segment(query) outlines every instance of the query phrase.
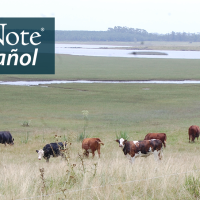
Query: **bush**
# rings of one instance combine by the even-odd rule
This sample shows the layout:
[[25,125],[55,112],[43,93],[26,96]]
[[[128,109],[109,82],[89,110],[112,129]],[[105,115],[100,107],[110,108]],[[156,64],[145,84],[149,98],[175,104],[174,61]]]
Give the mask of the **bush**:
[[22,126],[26,127],[30,126],[30,121],[24,121],[22,124]]
[[128,140],[129,136],[128,136],[127,132],[120,131],[120,133],[118,134],[116,134],[116,138],[119,140],[121,138],[126,139],[124,140]]
[[90,137],[83,132],[77,136],[77,141],[81,141],[81,143],[84,139]]

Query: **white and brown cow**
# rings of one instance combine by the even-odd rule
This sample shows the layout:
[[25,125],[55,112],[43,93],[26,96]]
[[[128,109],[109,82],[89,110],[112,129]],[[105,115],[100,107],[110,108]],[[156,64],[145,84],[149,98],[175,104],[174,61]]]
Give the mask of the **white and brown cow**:
[[117,140],[115,141],[119,143],[119,147],[121,147],[124,153],[130,161],[132,163],[134,163],[135,158],[140,157],[146,157],[152,154],[154,154],[155,161],[156,160],[161,160],[162,158],[162,141],[158,140],[160,139],[156,139],[137,141],[127,141],[122,138],[119,140]]

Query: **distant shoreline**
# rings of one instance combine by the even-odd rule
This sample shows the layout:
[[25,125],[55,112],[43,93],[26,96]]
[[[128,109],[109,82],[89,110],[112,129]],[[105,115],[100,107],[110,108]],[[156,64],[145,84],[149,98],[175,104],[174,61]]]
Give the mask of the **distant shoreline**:
[[[142,45],[141,42],[120,42],[116,41],[112,42],[102,41],[104,42],[93,41],[83,42],[77,41],[71,42],[73,41],[56,41],[55,44],[71,44],[98,45],[108,45],[117,46],[115,47],[104,47],[107,49],[113,49],[113,48],[117,49],[136,50],[165,50],[184,51],[200,51],[200,42],[176,42],[158,41],[144,41]],[[123,47],[118,47],[121,46]]]

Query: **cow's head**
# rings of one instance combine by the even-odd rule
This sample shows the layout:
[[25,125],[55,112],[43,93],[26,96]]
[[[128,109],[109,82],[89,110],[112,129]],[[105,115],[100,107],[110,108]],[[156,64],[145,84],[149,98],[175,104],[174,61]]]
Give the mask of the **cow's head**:
[[38,154],[38,159],[41,160],[41,159],[44,155],[44,152],[41,148],[40,150],[36,150],[36,151]]
[[119,147],[123,147],[122,148],[124,147],[126,142],[128,141],[126,139],[125,141],[122,137],[121,139],[115,141],[119,143]]
[[12,138],[12,142],[11,140],[10,145],[14,145],[14,138]]

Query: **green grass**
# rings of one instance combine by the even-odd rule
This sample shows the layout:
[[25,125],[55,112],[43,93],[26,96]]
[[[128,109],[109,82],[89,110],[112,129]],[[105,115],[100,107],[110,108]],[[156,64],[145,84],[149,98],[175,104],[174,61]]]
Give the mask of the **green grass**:
[[[0,107],[1,130],[10,130],[16,135],[30,131],[29,138],[31,137],[31,132],[43,132],[45,128],[51,130],[51,135],[56,134],[57,130],[62,133],[73,131],[78,135],[84,131],[84,118],[82,114],[82,110],[89,110],[88,125],[85,132],[91,136],[110,135],[107,137],[115,137],[116,132],[124,131],[129,133],[129,139],[143,139],[146,133],[151,132],[165,132],[169,135],[173,135],[169,139],[174,145],[177,141],[178,137],[182,140],[187,143],[187,130],[190,125],[195,124],[199,124],[200,113],[198,112],[200,105],[199,101],[200,97],[199,89],[200,85],[176,85],[166,84],[162,85],[154,84],[63,84],[59,85],[49,85],[49,88],[39,87],[3,86],[1,86]],[[24,128],[21,124],[25,121],[31,121],[30,126]]]
[[[188,143],[188,127],[193,124],[199,125],[200,113],[200,84],[190,84],[178,85],[172,84],[55,84],[48,87],[29,87],[0,85],[0,120],[1,130],[9,130],[15,139],[15,145],[11,147],[0,144],[0,199],[19,199],[40,196],[44,194],[58,194],[42,198],[52,200],[65,198],[61,191],[62,188],[69,199],[157,199],[194,199],[199,193],[199,184],[197,180],[200,175],[200,171],[186,172],[190,170],[198,169],[200,158],[199,160],[200,140],[193,143]],[[199,79],[198,60],[138,59],[104,58],[69,56],[59,55],[56,59],[56,75],[39,76],[17,75],[1,75],[0,80],[41,79],[102,79],[106,80],[159,79]],[[142,140],[148,132],[163,132],[167,134],[167,146],[164,150],[164,157],[162,162],[156,163],[151,156],[147,158],[136,158],[134,166],[130,165],[115,141],[116,137],[120,132],[128,134],[130,140]],[[61,136],[61,140],[72,142],[69,162],[60,162],[60,158],[51,158],[48,165],[43,158],[40,162],[35,151],[50,142],[55,142],[55,135]],[[76,138],[84,132],[91,137],[99,137],[105,145],[101,147],[101,160],[96,154],[94,159],[84,159],[83,164],[78,155],[82,153],[81,144]],[[40,168],[44,168],[45,191],[40,174]],[[87,124],[82,112],[84,110],[90,111],[87,117]],[[24,122],[32,122],[27,126],[22,126]],[[176,172],[182,174],[175,176]]]
[[75,56],[63,55],[56,55],[55,63],[56,67],[56,71],[55,75],[0,75],[0,80],[8,81],[27,80],[78,80],[82,79],[87,80],[153,80],[172,80],[195,79],[200,79],[199,72],[200,61],[196,59],[162,59],[124,58],[100,57]]

